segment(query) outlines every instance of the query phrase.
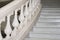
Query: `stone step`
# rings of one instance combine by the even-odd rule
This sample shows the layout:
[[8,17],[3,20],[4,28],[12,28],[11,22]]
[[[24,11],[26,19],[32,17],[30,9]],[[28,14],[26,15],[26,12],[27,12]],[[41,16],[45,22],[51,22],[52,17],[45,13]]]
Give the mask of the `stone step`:
[[47,13],[41,12],[40,17],[41,15],[52,16],[60,16],[60,13]]
[[51,34],[49,33],[54,34],[52,33],[56,34],[60,34],[60,28],[51,28],[53,27],[49,28],[45,27],[47,28],[41,28],[37,27],[39,28],[33,28],[33,32],[40,33],[47,33]]
[[40,18],[54,18],[52,19],[56,18],[60,18],[60,16],[56,16],[50,15],[41,15]]
[[60,40],[60,39],[54,39],[42,38],[27,38],[24,40]]
[[60,10],[44,10],[42,9],[41,13],[60,13]]
[[35,26],[33,27],[48,27],[49,28],[50,27],[55,28],[55,27],[59,28],[60,26],[60,22],[37,22]]
[[60,35],[48,34],[29,34],[29,37],[36,38],[43,38],[54,39],[60,39]]
[[37,21],[40,22],[60,22],[60,18],[41,18]]
[[30,34],[53,34],[58,35],[59,34],[60,36],[60,32],[50,31],[45,31],[47,30],[43,31],[42,30],[40,31],[31,31]]

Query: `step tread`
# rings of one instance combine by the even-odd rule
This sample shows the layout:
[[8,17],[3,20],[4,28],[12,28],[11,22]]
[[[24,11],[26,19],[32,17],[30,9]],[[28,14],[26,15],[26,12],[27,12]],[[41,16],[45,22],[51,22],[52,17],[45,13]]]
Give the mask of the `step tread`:
[[36,31],[38,32],[34,31],[31,31],[30,34],[51,34],[60,35],[60,32],[51,32],[47,31],[41,32],[43,31]]
[[60,28],[33,28],[33,32],[34,31],[38,32],[37,31],[43,32],[47,31],[45,32],[60,32]]
[[41,15],[40,18],[48,18],[53,19],[51,18],[56,19],[54,18],[58,19],[56,18],[60,19],[60,16],[56,16],[46,15]]
[[45,34],[43,33],[48,34],[60,34],[60,28],[48,28],[44,27],[46,28],[34,28],[32,29],[34,30],[29,33],[35,33],[39,34],[40,33]]
[[37,21],[40,22],[60,22],[60,18],[41,18]]
[[41,38],[45,38],[54,39],[60,39],[60,35],[56,35],[50,34],[30,34],[29,37]]
[[35,26],[33,27],[58,27],[56,28],[60,27],[60,22],[37,22]]

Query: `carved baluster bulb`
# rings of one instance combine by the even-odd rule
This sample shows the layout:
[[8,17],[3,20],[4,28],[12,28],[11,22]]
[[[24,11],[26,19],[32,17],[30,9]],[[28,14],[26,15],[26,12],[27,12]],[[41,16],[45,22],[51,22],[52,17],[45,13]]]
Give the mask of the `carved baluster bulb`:
[[11,15],[7,16],[7,24],[5,30],[4,30],[7,36],[6,38],[7,38],[11,37],[9,35],[11,34],[12,30],[10,24],[10,16]]
[[13,23],[12,22],[13,27],[18,27],[19,23],[17,17],[17,11],[19,10],[15,10],[15,14],[14,18]]

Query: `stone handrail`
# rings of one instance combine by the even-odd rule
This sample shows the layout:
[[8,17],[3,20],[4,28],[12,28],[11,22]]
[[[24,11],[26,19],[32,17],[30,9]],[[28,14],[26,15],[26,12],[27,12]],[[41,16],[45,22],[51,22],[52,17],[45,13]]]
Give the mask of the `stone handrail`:
[[26,36],[28,32],[31,27],[31,26],[34,22],[34,21],[36,18],[41,8],[40,0],[15,0],[5,6],[1,8],[0,9],[0,40],[21,40]]

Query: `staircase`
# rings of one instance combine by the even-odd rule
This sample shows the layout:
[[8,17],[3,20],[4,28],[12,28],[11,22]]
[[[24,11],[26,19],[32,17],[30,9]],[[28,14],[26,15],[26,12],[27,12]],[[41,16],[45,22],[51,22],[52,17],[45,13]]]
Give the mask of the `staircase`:
[[[60,8],[56,7],[56,6],[55,4],[53,9],[53,6],[49,7],[47,6],[43,7],[41,12],[40,15],[40,16],[35,26],[34,26],[32,31],[30,32],[29,33],[28,37],[25,38],[25,40],[60,40]],[[50,3],[51,3],[51,2],[50,1]],[[47,4],[48,4],[48,3],[47,2]]]

